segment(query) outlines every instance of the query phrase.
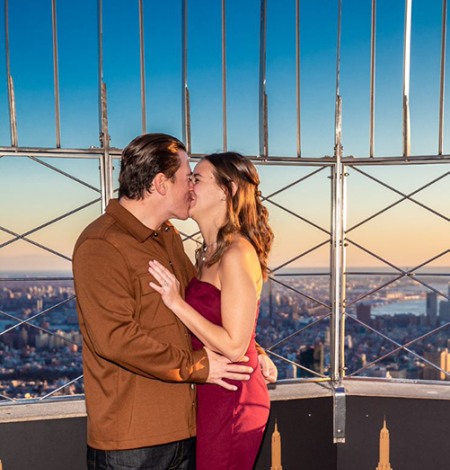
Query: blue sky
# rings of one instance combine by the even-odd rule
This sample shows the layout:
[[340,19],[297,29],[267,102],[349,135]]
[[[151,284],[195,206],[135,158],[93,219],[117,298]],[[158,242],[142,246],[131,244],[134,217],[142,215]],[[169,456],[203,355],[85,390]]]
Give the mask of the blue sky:
[[[50,0],[9,0],[9,15],[11,51],[11,71],[15,83],[20,145],[49,146],[54,145],[54,113]],[[98,144],[96,2],[92,0],[57,0],[63,147],[86,147]],[[302,0],[300,4],[301,20],[301,99],[303,155],[308,156],[323,156],[333,151],[334,104],[337,28],[337,0],[313,1]],[[191,0],[188,4],[188,82],[191,96],[192,134],[193,150],[199,152],[219,150],[221,145],[221,1]],[[140,110],[138,1],[108,0],[104,2],[104,78],[108,88],[108,103],[112,144],[121,147],[140,131]],[[258,90],[259,0],[227,0],[227,46],[229,141],[231,147],[246,153],[256,153],[258,140]],[[181,28],[181,0],[154,1],[146,0],[144,7],[148,130],[165,130],[181,136]],[[273,155],[294,155],[296,149],[295,128],[295,0],[269,1],[267,31],[267,88],[269,107],[269,144]],[[361,157],[368,154],[370,43],[370,23],[371,1],[343,0],[342,34],[341,93],[343,100],[343,137],[346,153]],[[412,150],[414,154],[435,153],[437,145],[441,10],[441,1],[414,0],[413,7],[411,90]],[[377,0],[376,151],[378,155],[394,155],[401,153],[401,122],[404,1]],[[9,144],[4,48],[0,52],[0,89],[1,145]],[[0,34],[5,34],[2,20]]]
[[[50,147],[55,146],[51,16],[51,0],[9,0],[11,71],[15,85],[19,146]],[[57,0],[62,146],[80,148],[98,145],[98,122],[97,7],[95,0]],[[338,0],[300,0],[302,154],[306,157],[320,157],[333,154]],[[141,132],[138,0],[103,0],[104,77],[107,87],[111,144],[121,148]],[[221,71],[221,1],[188,0],[188,84],[190,89],[193,151],[197,153],[222,150]],[[227,0],[228,147],[246,154],[257,154],[258,148],[259,0]],[[147,118],[147,132],[163,131],[181,137],[181,0],[144,0]],[[363,158],[369,153],[370,59],[371,0],[342,0],[341,94],[343,101],[343,134],[344,154]],[[411,149],[413,154],[437,154],[438,138],[441,0],[413,0],[411,80]],[[296,151],[295,66],[295,0],[268,0],[267,41],[267,86],[269,117],[269,147],[271,155],[294,156]],[[377,0],[376,98],[375,156],[400,155],[402,151],[402,73],[404,14],[404,0]],[[1,209],[11,225],[19,231],[56,215],[96,196],[79,188],[52,203],[53,214],[39,214],[39,209],[52,196],[38,196],[41,185],[67,191],[67,181],[55,179],[33,163],[3,158],[0,162],[1,185],[6,194],[15,199],[17,207],[12,207],[2,195]],[[0,125],[0,146],[9,146],[5,48],[0,47]],[[401,173],[384,169],[379,176],[414,189],[436,175],[435,168]],[[99,184],[96,164],[52,160],[54,164],[95,184]],[[301,170],[261,169],[264,184],[273,188],[285,185]],[[313,218],[330,199],[321,182],[310,189],[317,192],[306,205],[302,199],[297,209],[308,211]],[[447,87],[444,151],[450,151],[449,85]],[[390,196],[373,187],[373,210],[390,201]],[[366,191],[366,182],[355,177],[351,190],[356,196]],[[351,216],[357,220],[371,204],[355,204]],[[307,229],[303,227],[305,249],[322,239],[306,236]],[[4,5],[0,2],[0,37],[4,38]],[[370,232],[387,234],[395,219]],[[32,204],[37,206],[24,220],[16,216]],[[444,201],[441,188],[428,202]],[[73,236],[60,248],[69,252]],[[24,187],[33,192],[33,201],[28,200]],[[448,205],[438,202],[439,208],[448,213]],[[59,234],[47,236],[59,244]],[[434,228],[442,235],[447,228]],[[280,228],[290,223],[280,219]],[[286,246],[295,241],[286,238]],[[324,172],[320,177],[328,181]]]

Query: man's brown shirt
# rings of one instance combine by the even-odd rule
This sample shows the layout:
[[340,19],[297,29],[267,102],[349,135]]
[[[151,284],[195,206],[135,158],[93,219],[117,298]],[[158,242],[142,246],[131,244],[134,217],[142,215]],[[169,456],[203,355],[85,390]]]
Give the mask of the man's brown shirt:
[[209,366],[204,349],[193,353],[189,333],[181,322],[164,304],[159,294],[148,285],[150,281],[156,282],[148,272],[148,261],[155,259],[173,272],[181,284],[182,296],[189,281],[195,274],[195,269],[184,252],[180,235],[170,223],[166,223],[157,231],[146,227],[115,200],[111,200],[104,214],[88,226],[79,237],[74,250],[73,265],[78,314],[83,340],[83,361],[88,423],[88,444],[96,449],[111,450],[129,449],[167,443],[195,436],[195,387],[188,382],[205,383],[208,374]]

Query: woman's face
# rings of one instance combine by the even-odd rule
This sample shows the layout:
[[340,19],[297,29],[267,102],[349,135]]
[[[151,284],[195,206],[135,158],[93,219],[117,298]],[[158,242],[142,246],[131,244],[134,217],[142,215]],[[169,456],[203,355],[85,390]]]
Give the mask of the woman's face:
[[192,177],[193,187],[193,192],[191,204],[189,211],[189,216],[197,221],[203,217],[213,217],[223,213],[224,214],[226,210],[225,192],[217,185],[214,174],[214,167],[208,160],[203,160],[198,163],[194,169]]

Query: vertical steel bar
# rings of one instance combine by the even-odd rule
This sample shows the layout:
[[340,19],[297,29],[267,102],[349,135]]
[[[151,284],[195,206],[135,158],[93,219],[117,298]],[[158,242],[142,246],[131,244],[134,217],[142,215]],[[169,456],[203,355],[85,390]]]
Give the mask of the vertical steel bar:
[[[344,305],[344,218],[346,213],[344,204],[345,188],[344,184],[345,172],[345,166],[342,162],[342,99],[339,93],[340,71],[341,26],[342,8],[342,0],[339,0],[338,13],[337,55],[336,76],[336,100],[335,123],[335,164],[333,176],[333,205],[332,250],[333,258],[332,285],[333,293],[331,331],[331,378],[335,391],[341,389],[341,385],[344,374],[344,354],[343,341],[344,333],[343,329]],[[342,415],[345,415],[345,400],[339,400],[334,407],[334,442],[345,443],[345,431],[342,427]]]
[[103,73],[103,52],[102,19],[102,0],[97,0],[97,7],[98,19],[97,23],[98,27],[98,106],[99,128],[100,141],[102,144],[102,95]]
[[372,0],[371,27],[371,57],[370,80],[370,147],[369,152],[370,158],[374,158],[374,130],[375,116],[374,112],[375,108],[375,60],[376,18],[376,0]]
[[18,147],[17,124],[16,118],[15,99],[13,81],[10,71],[10,58],[9,35],[9,23],[8,4],[8,0],[5,0],[5,39],[6,57],[7,79],[8,98],[9,110],[10,131],[11,137],[11,147]]
[[296,0],[296,108],[297,130],[297,155],[300,159],[301,155],[301,125],[300,102],[300,0]]
[[446,51],[446,40],[447,18],[447,0],[443,0],[442,19],[442,26],[441,49],[441,59],[440,82],[440,97],[439,120],[439,143],[438,154],[441,155],[443,154],[444,126],[444,103],[445,81],[445,73]]
[[103,152],[100,158],[100,175],[102,202],[102,211],[104,212],[109,201],[113,194],[113,172],[112,159],[110,153],[110,138],[108,130],[107,102],[106,89],[106,85],[103,81],[103,47],[102,34],[103,30],[102,23],[102,0],[98,0],[98,43],[99,91],[99,126],[100,136],[99,138]]
[[412,0],[405,0],[405,20],[404,43],[403,81],[403,156],[410,156],[410,108],[409,104],[410,86],[410,68],[411,46],[411,22]]
[[223,122],[223,151],[226,152],[227,150],[227,102],[226,93],[227,89],[226,80],[226,0],[222,0],[222,106],[223,116],[222,115]]
[[182,0],[182,139],[186,146],[188,155],[191,151],[191,139],[190,116],[190,110],[189,93],[187,79],[187,0]]
[[58,56],[57,27],[56,0],[52,0],[52,24],[53,46],[53,60],[54,82],[55,108],[55,120],[56,142],[56,147],[59,148],[61,147],[60,115],[60,104],[59,81]]
[[267,0],[261,0],[260,32],[260,46],[259,69],[259,156],[268,156],[268,129],[267,106],[266,83],[266,43],[267,9]]
[[146,106],[145,83],[145,66],[144,43],[144,30],[143,7],[143,0],[139,0],[139,23],[140,45],[140,57],[141,91],[141,111],[142,129],[142,133],[145,134],[146,132]]

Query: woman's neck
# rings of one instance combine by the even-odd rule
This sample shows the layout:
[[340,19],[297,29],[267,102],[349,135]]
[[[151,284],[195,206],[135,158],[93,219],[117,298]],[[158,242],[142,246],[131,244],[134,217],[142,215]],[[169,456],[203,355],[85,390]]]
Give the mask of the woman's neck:
[[220,228],[223,224],[218,222],[218,220],[205,220],[198,223],[205,245],[208,247],[215,244],[217,240],[218,233]]

